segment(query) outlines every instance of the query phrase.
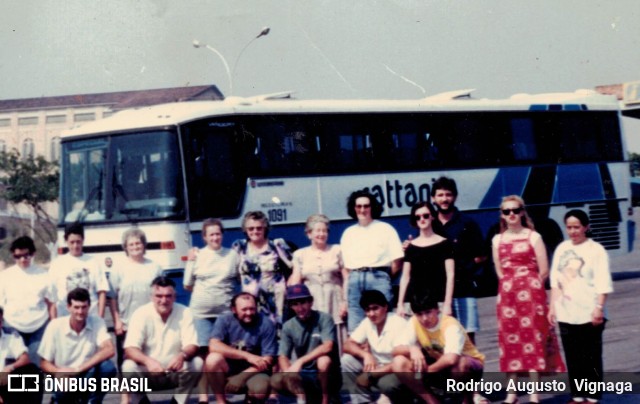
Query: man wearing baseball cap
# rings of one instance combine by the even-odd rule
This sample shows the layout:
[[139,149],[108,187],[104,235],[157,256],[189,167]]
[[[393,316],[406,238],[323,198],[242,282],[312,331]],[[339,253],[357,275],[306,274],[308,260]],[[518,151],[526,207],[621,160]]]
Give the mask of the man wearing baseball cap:
[[[288,286],[286,294],[287,302],[295,316],[284,323],[282,330],[278,356],[278,363],[281,371],[271,377],[271,385],[275,390],[295,394],[298,403],[305,403],[321,396],[321,400],[313,400],[325,404],[329,404],[331,395],[339,392],[340,384],[340,376],[338,348],[336,329],[333,319],[329,314],[312,309],[313,299],[308,288],[302,284]],[[312,392],[319,392],[322,394],[309,394]]]

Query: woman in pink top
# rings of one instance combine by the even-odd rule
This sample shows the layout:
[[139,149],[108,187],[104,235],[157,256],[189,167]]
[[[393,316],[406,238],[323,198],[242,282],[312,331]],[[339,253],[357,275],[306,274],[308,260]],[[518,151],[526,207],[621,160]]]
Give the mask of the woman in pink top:
[[315,310],[326,312],[331,315],[337,327],[338,340],[341,348],[346,332],[344,320],[347,314],[347,308],[344,290],[344,283],[346,276],[339,245],[331,245],[327,243],[330,223],[328,216],[319,214],[310,215],[306,222],[305,231],[311,242],[310,246],[295,251],[293,255],[293,272],[288,281],[288,285],[303,283],[308,287],[314,300],[313,305]]

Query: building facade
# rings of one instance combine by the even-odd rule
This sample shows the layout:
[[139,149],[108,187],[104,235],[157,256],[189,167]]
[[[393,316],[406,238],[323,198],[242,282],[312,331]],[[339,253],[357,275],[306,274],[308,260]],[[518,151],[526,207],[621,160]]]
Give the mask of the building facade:
[[[171,102],[183,102],[201,100],[223,100],[223,95],[215,85],[144,90],[93,94],[81,94],[52,97],[0,100],[0,152],[16,149],[25,159],[40,155],[51,161],[58,161],[60,154],[60,134],[64,131],[78,126],[87,122],[105,118],[120,110],[147,106]],[[29,210],[24,206],[10,206],[3,198],[2,186],[0,183],[0,240],[11,236],[12,231],[7,228],[11,219],[26,221],[33,221]],[[48,214],[56,219],[58,212],[58,205],[50,202],[46,208]]]

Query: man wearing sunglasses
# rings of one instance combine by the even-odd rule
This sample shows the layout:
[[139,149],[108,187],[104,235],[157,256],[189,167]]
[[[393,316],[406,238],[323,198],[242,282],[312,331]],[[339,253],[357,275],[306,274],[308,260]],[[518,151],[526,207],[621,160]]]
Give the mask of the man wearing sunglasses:
[[10,249],[16,264],[0,273],[0,306],[4,307],[4,313],[5,327],[10,331],[15,331],[19,333],[28,349],[29,357],[32,363],[39,363],[39,358],[37,350],[49,320],[56,317],[56,310],[50,284],[50,279],[47,271],[33,264],[32,259],[36,249],[33,240],[27,236],[16,238],[10,245]]

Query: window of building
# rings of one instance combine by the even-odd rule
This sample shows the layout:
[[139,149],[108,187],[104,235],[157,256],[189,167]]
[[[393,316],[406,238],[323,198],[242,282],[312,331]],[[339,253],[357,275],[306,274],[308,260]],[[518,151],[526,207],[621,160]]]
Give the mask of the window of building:
[[0,119],[0,127],[7,127],[11,126],[11,119],[9,118],[2,118],[4,119]]
[[22,150],[22,154],[23,158],[33,158],[35,155],[35,145],[33,139],[29,138],[28,138],[23,141]]
[[38,124],[38,117],[23,117],[18,119],[18,125],[34,125]]
[[66,122],[66,115],[50,115],[46,117],[46,123],[49,124],[62,123]]
[[50,160],[53,161],[58,161],[60,156],[60,137],[56,136],[51,139],[50,146]]
[[80,113],[74,114],[74,122],[78,122],[91,121],[95,120],[95,113],[91,112],[92,113]]
[[5,140],[1,139],[0,140],[0,153],[2,153],[6,152],[6,144]]

